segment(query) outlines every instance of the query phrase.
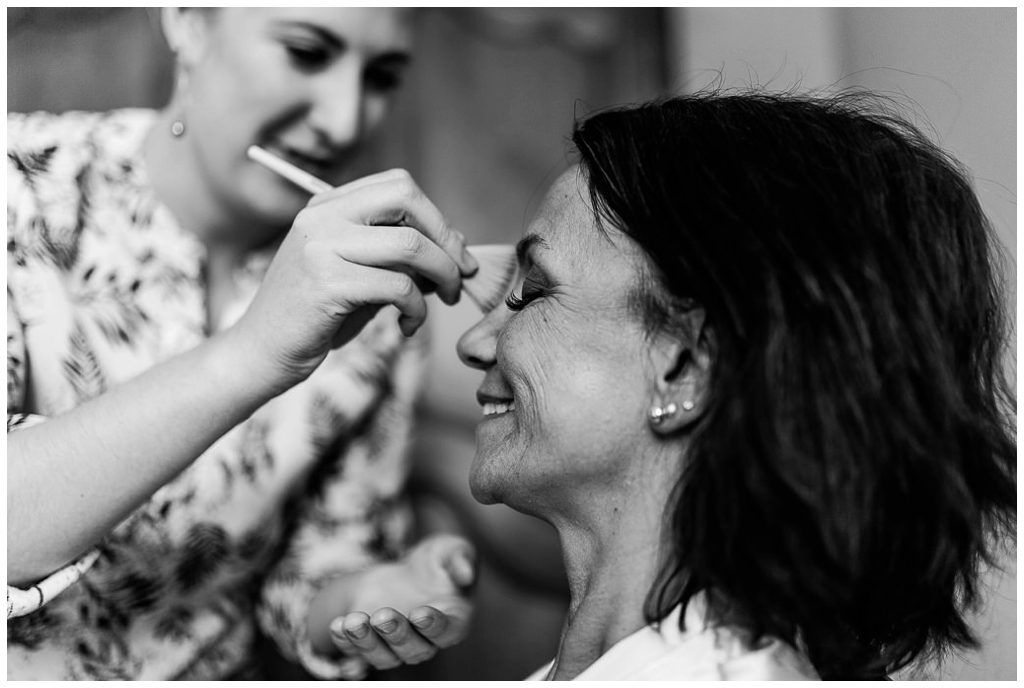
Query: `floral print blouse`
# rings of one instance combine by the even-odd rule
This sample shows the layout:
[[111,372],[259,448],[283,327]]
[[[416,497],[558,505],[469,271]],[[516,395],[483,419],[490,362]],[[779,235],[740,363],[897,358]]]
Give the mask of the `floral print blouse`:
[[[304,628],[308,602],[323,580],[395,556],[406,544],[411,522],[402,499],[412,418],[425,358],[423,337],[404,338],[392,310],[385,309],[349,344],[332,353],[309,379],[273,400],[228,433],[122,523],[88,554],[27,591],[8,587],[8,679],[217,679],[244,674],[253,662],[252,644],[259,629],[275,639],[284,654],[321,678],[338,677],[340,668],[313,653]],[[8,114],[8,206],[8,433],[48,420],[196,344],[209,335],[204,294],[204,248],[154,197],[141,154],[143,138],[154,121],[153,111],[128,109],[106,113]],[[222,329],[243,312],[272,256],[256,251],[235,276],[239,301],[213,329]]]

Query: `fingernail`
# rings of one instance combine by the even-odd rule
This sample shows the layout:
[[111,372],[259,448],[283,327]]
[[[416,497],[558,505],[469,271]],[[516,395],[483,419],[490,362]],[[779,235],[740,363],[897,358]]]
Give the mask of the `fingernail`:
[[392,632],[396,629],[398,625],[395,620],[389,620],[377,625],[376,628],[380,631],[387,634]]
[[463,585],[468,585],[472,583],[474,578],[474,568],[472,562],[467,558],[458,558],[455,563],[457,568],[457,582]]
[[364,623],[360,623],[359,625],[351,629],[347,629],[347,633],[352,636],[358,639],[361,639],[367,636],[369,629],[368,625]]
[[421,629],[427,629],[432,625],[434,620],[431,616],[426,616],[410,620],[412,624]]
[[409,337],[413,336],[418,328],[415,320],[409,316],[401,315],[398,321],[400,329],[404,336]]
[[340,636],[344,636],[344,620],[342,617],[338,617],[331,622],[329,626],[329,629],[332,634]]

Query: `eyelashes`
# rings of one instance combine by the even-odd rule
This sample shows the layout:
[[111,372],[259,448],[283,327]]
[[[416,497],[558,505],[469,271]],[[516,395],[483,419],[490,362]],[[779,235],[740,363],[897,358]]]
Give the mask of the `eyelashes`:
[[535,273],[535,270],[531,267],[522,278],[521,286],[518,295],[514,290],[506,297],[505,302],[506,306],[513,312],[517,312],[522,310],[533,301],[548,294],[549,288],[546,278],[538,278]]
[[294,65],[304,70],[313,70],[324,67],[330,61],[330,53],[324,49],[312,46],[294,44],[284,46],[287,52]]
[[509,310],[514,311],[521,311],[527,304],[529,302],[521,297],[517,296],[515,292],[511,292],[505,299],[505,303]]
[[518,312],[522,310],[533,301],[545,295],[545,291],[541,289],[533,288],[528,291],[525,283],[521,291],[521,296],[512,291],[505,299],[506,306],[512,311]]
[[386,93],[398,90],[402,84],[403,76],[402,71],[383,68],[372,68],[367,70],[365,76],[365,80],[369,87],[374,90],[379,92]]
[[[306,73],[316,73],[329,67],[338,56],[340,51],[311,43],[297,42],[284,43],[284,47],[293,66]],[[398,90],[402,84],[404,72],[400,66],[393,66],[388,63],[379,65],[375,64],[369,65],[364,72],[363,79],[368,91],[387,94]]]

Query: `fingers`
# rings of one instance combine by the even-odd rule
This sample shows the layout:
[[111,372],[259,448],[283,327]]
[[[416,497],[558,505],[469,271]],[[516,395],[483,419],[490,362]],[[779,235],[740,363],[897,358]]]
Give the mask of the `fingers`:
[[457,586],[464,589],[469,588],[474,584],[476,576],[476,568],[474,552],[470,547],[461,547],[451,553],[444,563],[444,567],[452,581]]
[[410,276],[402,272],[381,268],[353,265],[348,271],[339,299],[338,307],[348,312],[369,304],[392,304],[400,311],[399,326],[405,335],[410,336],[423,324],[427,313],[427,307],[424,296]]
[[310,376],[330,350],[351,341],[381,306],[394,305],[400,310],[399,325],[405,335],[410,336],[423,324],[427,310],[423,294],[435,289],[443,301],[454,304],[461,295],[462,276],[474,273],[479,266],[465,248],[465,237],[450,228],[442,215],[403,170],[374,175],[315,195],[298,215],[279,246],[248,309],[231,328],[243,341],[252,342],[250,360],[263,367],[274,388],[286,388]]
[[380,226],[352,232],[344,241],[344,245],[339,247],[338,252],[345,260],[363,265],[411,271],[437,286],[439,296],[445,303],[453,304],[459,301],[461,280],[458,267],[441,248],[415,229],[407,227],[392,227]]
[[410,611],[409,620],[420,635],[428,640],[438,648],[445,648],[450,647],[462,641],[468,633],[471,613],[471,606],[468,602],[463,601],[433,606],[423,606]]
[[333,335],[331,343],[331,349],[337,349],[353,339],[374,316],[378,313],[383,304],[371,304],[359,308],[347,316],[341,325]]
[[360,612],[352,613],[338,619],[332,626],[332,638],[339,649],[348,654],[357,653],[377,669],[389,669],[404,664],[418,664],[433,657],[441,646],[435,644],[419,633],[405,616],[390,608],[382,608],[369,616]]
[[417,565],[425,568],[440,567],[447,575],[449,579],[457,588],[466,589],[472,587],[476,577],[476,552],[474,546],[465,538],[449,533],[436,533],[425,538],[412,548],[410,555]]
[[331,191],[319,194],[310,200],[309,208],[323,205],[342,198],[346,205],[348,216],[357,218],[365,225],[407,226],[417,230],[439,247],[456,263],[462,276],[473,275],[479,267],[477,261],[466,249],[465,237],[459,232],[451,228],[442,214],[417,185],[409,173],[403,170],[390,170],[356,180]]

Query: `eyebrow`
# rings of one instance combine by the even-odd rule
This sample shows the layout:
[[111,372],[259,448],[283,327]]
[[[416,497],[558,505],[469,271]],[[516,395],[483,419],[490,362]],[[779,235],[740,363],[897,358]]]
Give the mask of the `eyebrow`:
[[529,234],[520,239],[516,246],[516,252],[517,260],[520,265],[524,265],[526,261],[527,255],[535,245],[539,245],[545,248],[549,248],[548,243],[540,235],[534,234]]
[[[283,27],[304,29],[314,34],[335,50],[344,50],[347,46],[347,42],[342,38],[331,31],[317,24],[299,20],[283,20],[278,23]],[[395,50],[373,57],[373,62],[386,63],[394,67],[401,67],[411,63],[411,54],[405,51]]]
[[334,48],[339,49],[346,47],[345,41],[335,34],[314,23],[297,20],[284,20],[279,22],[279,25],[286,28],[297,28],[306,30],[316,35],[322,40]]

